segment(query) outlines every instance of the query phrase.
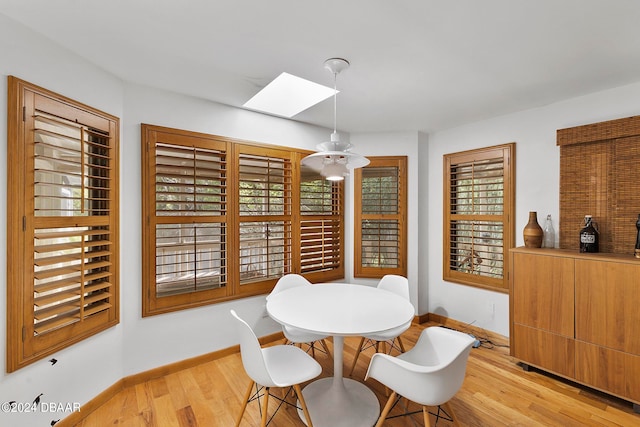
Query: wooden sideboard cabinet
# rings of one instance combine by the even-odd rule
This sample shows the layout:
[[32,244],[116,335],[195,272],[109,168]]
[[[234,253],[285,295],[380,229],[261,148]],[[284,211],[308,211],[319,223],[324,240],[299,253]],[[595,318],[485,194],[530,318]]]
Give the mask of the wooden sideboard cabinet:
[[526,368],[533,366],[632,402],[636,412],[640,412],[640,260],[630,255],[604,254],[585,254],[567,250],[517,248],[510,250],[510,354],[522,362]]

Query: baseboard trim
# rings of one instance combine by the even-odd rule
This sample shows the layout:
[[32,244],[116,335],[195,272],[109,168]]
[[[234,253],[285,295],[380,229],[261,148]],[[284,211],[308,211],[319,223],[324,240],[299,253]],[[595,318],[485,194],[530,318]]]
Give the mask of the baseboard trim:
[[432,322],[437,323],[443,326],[458,330],[475,335],[480,340],[485,339],[491,341],[493,344],[503,346],[509,346],[509,339],[502,335],[462,322],[429,312],[426,316],[426,321],[421,319],[421,323]]

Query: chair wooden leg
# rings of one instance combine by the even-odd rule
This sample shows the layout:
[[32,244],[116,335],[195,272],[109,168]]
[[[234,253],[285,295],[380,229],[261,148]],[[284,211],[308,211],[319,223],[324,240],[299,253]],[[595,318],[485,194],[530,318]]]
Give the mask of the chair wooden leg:
[[297,384],[293,386],[293,387],[302,407],[305,418],[307,422],[306,425],[309,427],[313,427],[312,421],[305,401],[299,384]]
[[400,336],[397,337],[399,347],[400,347],[402,353],[406,352],[405,351],[405,350],[402,340]]
[[269,387],[265,387],[264,401],[262,410],[262,414],[261,427],[266,427],[267,422],[268,404],[270,389]]
[[381,427],[384,422],[393,405],[395,399],[397,395],[396,391],[392,392],[376,424],[375,423],[375,427]]
[[249,398],[251,394],[252,389],[255,383],[255,382],[251,381],[247,390],[245,394],[243,402],[241,411],[236,423],[236,427],[239,427],[240,424],[245,411],[248,403]]
[[424,426],[426,427],[430,427],[429,412],[428,408],[427,406],[423,406],[423,410]]
[[351,376],[354,370],[357,363],[358,358],[361,352],[365,339],[366,338],[362,337],[357,348],[351,368],[350,373],[349,371],[349,376]]

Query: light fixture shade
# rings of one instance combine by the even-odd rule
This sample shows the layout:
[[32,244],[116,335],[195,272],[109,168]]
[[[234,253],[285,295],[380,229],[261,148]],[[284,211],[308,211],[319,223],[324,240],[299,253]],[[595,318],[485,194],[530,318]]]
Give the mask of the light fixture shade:
[[349,67],[349,62],[341,58],[331,58],[325,61],[325,67],[333,73],[334,77],[334,130],[329,141],[318,144],[316,148],[318,151],[305,157],[301,160],[301,164],[318,171],[327,179],[336,181],[341,180],[348,175],[350,170],[367,166],[370,162],[366,157],[349,151],[352,146],[350,143],[340,141],[336,128],[336,118],[337,114],[336,99],[337,90],[335,84],[337,73]]
[[364,156],[346,151],[319,151],[321,152],[312,153],[301,160],[301,164],[309,167],[315,170],[322,172],[323,168],[329,164],[328,160],[331,160],[335,162],[340,158],[348,171],[356,168],[360,168],[368,165],[371,162]]

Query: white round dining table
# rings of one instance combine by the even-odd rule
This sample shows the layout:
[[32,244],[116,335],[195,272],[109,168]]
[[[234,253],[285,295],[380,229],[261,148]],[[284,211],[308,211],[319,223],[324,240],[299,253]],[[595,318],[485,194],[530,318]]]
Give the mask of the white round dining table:
[[[333,336],[334,352],[334,376],[317,380],[304,387],[303,392],[314,427],[371,427],[376,421],[380,412],[380,406],[377,398],[373,391],[363,383],[343,377],[343,353],[345,336],[362,336],[377,333],[396,328],[411,322],[415,313],[414,307],[408,300],[391,292],[364,285],[329,283],[291,288],[270,296],[266,305],[267,312],[273,319],[283,325],[303,329],[311,332]],[[299,410],[300,417],[307,424],[304,414]]]

